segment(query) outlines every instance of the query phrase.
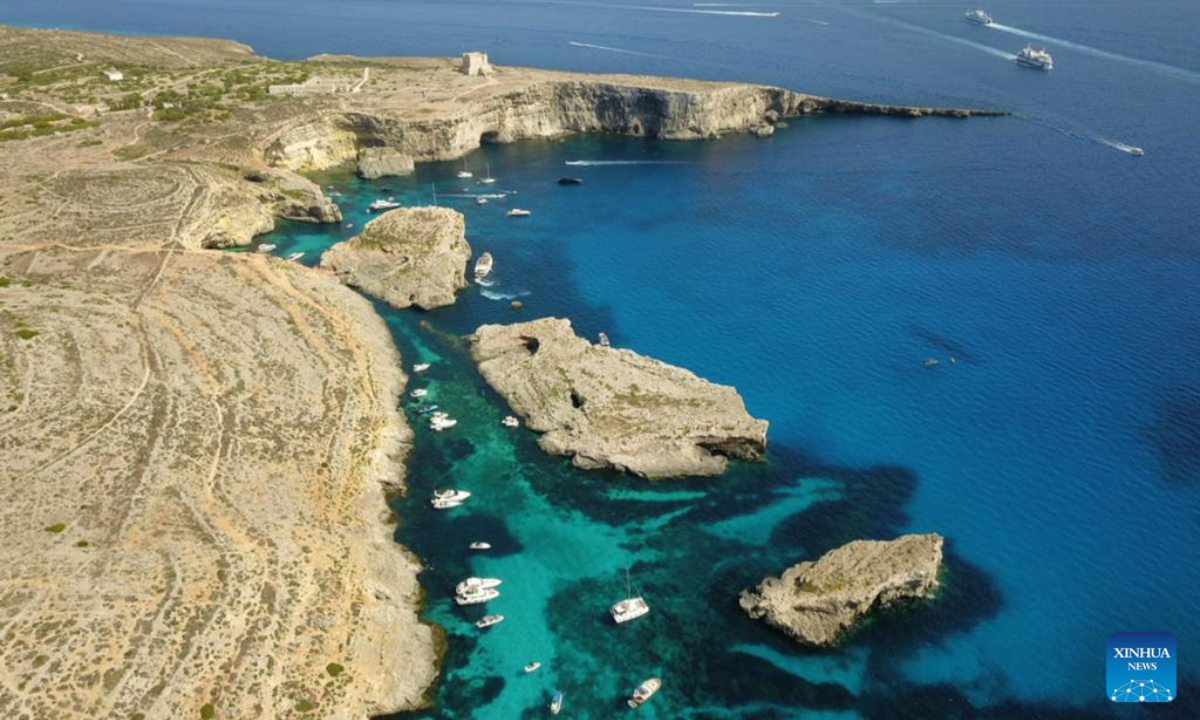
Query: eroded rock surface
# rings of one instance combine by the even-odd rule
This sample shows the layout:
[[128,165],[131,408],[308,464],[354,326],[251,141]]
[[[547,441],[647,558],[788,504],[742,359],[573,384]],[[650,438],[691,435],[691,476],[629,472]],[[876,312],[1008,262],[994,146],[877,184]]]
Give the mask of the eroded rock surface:
[[927,597],[937,589],[944,539],[938,534],[915,534],[903,536],[892,541],[854,541],[827,553],[815,562],[803,562],[789,568],[778,578],[767,578],[757,588],[743,591],[739,604],[752,618],[761,619],[786,633],[802,644],[821,646],[833,645],[855,622],[875,609],[906,600]]
[[392,209],[367,224],[360,235],[331,247],[322,257],[321,266],[334,272],[348,285],[359,288],[397,308],[415,307],[427,309],[453,304],[457,291],[467,287],[465,271],[471,256],[471,249],[465,237],[465,220],[458,211],[437,207]]
[[403,176],[411,174],[416,169],[412,156],[405,154],[394,148],[386,147],[372,147],[361,150],[358,156],[357,171],[359,175],[365,179],[374,179],[390,176]]
[[483,376],[541,436],[538,444],[549,453],[571,456],[575,465],[582,468],[610,467],[649,478],[721,474],[731,458],[753,460],[761,457],[766,445],[767,422],[750,417],[736,389],[711,383],[688,371],[623,349],[601,347],[577,336],[568,320],[549,318],[511,325],[486,325],[476,329],[471,350]]

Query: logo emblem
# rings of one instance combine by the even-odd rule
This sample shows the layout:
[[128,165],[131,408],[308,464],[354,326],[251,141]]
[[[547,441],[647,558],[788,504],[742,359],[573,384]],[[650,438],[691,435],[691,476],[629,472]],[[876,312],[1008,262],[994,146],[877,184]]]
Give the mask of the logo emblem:
[[1176,687],[1176,638],[1169,632],[1119,632],[1108,635],[1107,648],[1107,694],[1112,702],[1170,702],[1174,700]]

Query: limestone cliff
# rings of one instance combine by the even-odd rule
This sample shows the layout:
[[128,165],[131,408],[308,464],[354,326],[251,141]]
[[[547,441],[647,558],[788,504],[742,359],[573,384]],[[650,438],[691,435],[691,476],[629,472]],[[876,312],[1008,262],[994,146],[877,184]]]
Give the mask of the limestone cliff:
[[322,257],[321,267],[332,271],[348,285],[359,288],[397,308],[417,307],[426,310],[454,303],[456,291],[466,288],[465,270],[471,255],[471,249],[465,237],[465,220],[461,214],[451,209],[436,207],[421,207],[392,210],[369,222],[358,236],[329,248]]
[[909,599],[928,597],[938,588],[938,574],[942,559],[943,538],[936,534],[903,536],[893,541],[855,541],[829,552],[815,562],[802,562],[786,570],[780,578],[766,578],[756,589],[743,591],[739,604],[752,618],[761,619],[786,633],[802,644],[821,646],[833,645],[847,629],[872,610]]
[[761,458],[766,442],[767,421],[754,419],[746,412],[743,401],[734,388],[710,383],[688,371],[626,350],[593,345],[575,334],[568,320],[549,318],[512,325],[484,325],[473,336],[472,353],[484,378],[541,436],[538,444],[549,453],[571,456],[575,465],[582,468],[610,467],[649,478],[721,474],[730,457],[749,460]]

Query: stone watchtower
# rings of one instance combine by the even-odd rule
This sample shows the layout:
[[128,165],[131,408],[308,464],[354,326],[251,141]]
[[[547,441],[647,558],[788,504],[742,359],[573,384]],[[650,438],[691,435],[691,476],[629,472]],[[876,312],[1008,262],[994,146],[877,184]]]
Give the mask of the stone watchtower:
[[494,72],[489,64],[487,54],[482,52],[468,52],[463,53],[460,67],[460,72],[469,76],[488,75]]

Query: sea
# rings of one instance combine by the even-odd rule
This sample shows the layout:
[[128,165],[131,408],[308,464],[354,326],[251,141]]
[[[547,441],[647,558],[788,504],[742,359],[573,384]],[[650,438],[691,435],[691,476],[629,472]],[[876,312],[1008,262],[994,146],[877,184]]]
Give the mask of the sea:
[[[446,632],[445,669],[428,710],[398,717],[504,719],[544,717],[552,691],[564,692],[564,717],[874,720],[1195,717],[1200,627],[1200,143],[1200,4],[1193,0],[988,0],[991,28],[965,23],[966,3],[937,0],[705,3],[654,0],[409,2],[400,0],[4,0],[0,22],[85,30],[231,37],[279,59],[330,53],[442,56],[483,49],[498,64],[768,83],[824,95],[891,103],[997,108],[1013,115],[994,119],[802,118],[768,139],[740,136],[694,143],[591,135],[484,147],[464,159],[469,170],[497,178],[491,187],[455,177],[463,161],[423,164],[412,177],[362,181],[343,168],[314,176],[336,197],[352,227],[285,223],[261,240],[307,264],[363,227],[371,200],[392,195],[407,205],[442,204],[465,213],[471,247],[495,255],[493,278],[464,290],[455,306],[430,312],[380,309],[408,365],[431,362],[409,385],[430,390],[424,401],[403,400],[417,435],[395,537],[425,563],[423,616]],[[474,371],[465,337],[478,325],[565,316],[583,336],[606,332],[614,343],[739,388],[751,414],[771,421],[766,462],[736,465],[720,478],[651,482],[610,472],[585,472],[539,450],[535,433],[499,424],[510,410]],[[877,613],[834,650],[806,650],[741,612],[737,596],[763,578],[857,538],[887,539],[911,532],[939,532],[948,539],[945,572],[937,598]],[[1139,712],[1110,703],[1105,682],[1106,636],[1117,631],[1167,631],[1177,636],[1180,657],[1175,702]],[[481,609],[454,606],[453,586],[469,575],[502,578],[501,597]],[[633,588],[653,608],[647,617],[616,627],[607,609]],[[410,411],[418,402],[434,402],[460,420],[455,429],[435,434]],[[427,503],[433,489],[449,485],[474,493],[462,509],[436,513]],[[1027,42],[1054,54],[1054,71],[1022,69],[1012,59]],[[635,712],[623,701],[640,680],[661,676],[664,690]],[[484,632],[472,624],[487,611],[507,619]],[[504,216],[514,205],[534,211],[527,219]],[[491,552],[470,553],[471,541],[491,542]],[[563,174],[582,178],[580,186],[557,186]]]

